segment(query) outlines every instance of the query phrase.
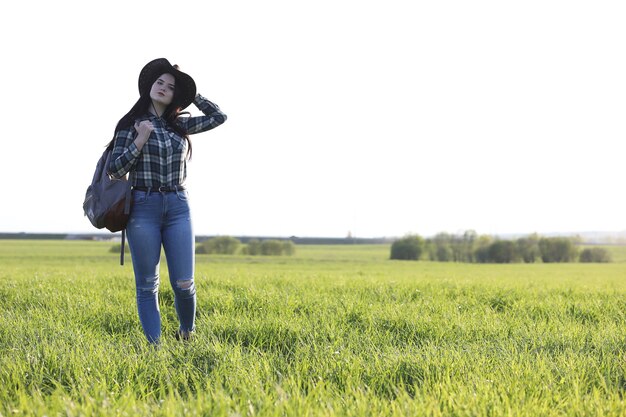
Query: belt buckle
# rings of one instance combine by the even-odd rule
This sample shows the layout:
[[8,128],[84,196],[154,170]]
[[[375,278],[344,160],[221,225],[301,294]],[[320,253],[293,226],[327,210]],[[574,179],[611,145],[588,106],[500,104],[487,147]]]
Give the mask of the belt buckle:
[[169,191],[168,188],[170,187],[166,186],[159,186],[158,191],[162,193],[165,192]]

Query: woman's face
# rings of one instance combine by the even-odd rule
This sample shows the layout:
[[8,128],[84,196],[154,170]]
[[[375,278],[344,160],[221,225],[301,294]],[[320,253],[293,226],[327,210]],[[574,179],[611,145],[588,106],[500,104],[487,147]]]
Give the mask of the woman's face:
[[172,102],[174,96],[175,84],[175,80],[174,76],[168,73],[165,73],[158,77],[154,83],[151,88],[150,95],[151,99],[162,104],[166,106]]

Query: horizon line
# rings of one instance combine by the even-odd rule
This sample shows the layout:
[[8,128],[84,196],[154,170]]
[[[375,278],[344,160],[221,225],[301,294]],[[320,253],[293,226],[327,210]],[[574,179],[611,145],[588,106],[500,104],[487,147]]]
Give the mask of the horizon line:
[[[307,239],[341,239],[345,240],[349,239],[370,240],[387,240],[398,239],[406,236],[417,235],[424,237],[433,237],[439,234],[462,235],[466,232],[475,230],[469,229],[460,232],[451,232],[443,231],[431,234],[407,233],[400,235],[364,236],[351,235],[339,236],[299,235],[293,234],[289,235],[271,234],[209,234],[197,233],[194,237],[205,237],[228,236],[248,238],[279,238],[286,239],[290,238]],[[605,237],[626,238],[626,230],[617,231],[599,230],[586,230],[588,231],[552,232],[536,232],[524,233],[516,232],[494,233],[475,233],[479,236],[490,236],[494,237],[507,236],[529,236],[535,234],[542,236],[568,236],[595,235]],[[109,232],[104,231],[86,232],[34,232],[30,231],[10,232],[6,232],[0,231],[0,237],[5,236],[20,236],[28,235],[51,236],[101,236],[110,235],[113,237],[117,236],[122,232]]]

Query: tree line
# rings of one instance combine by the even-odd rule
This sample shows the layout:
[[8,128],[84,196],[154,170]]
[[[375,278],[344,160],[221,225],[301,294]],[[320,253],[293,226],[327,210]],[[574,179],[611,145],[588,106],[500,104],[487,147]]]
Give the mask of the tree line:
[[220,254],[233,255],[239,253],[243,255],[250,255],[254,256],[258,255],[267,256],[292,256],[295,252],[295,244],[289,240],[285,241],[274,239],[261,240],[255,239],[251,239],[246,245],[242,245],[240,240],[231,236],[220,236],[212,238],[200,243],[196,247],[196,254]]
[[390,259],[415,260],[423,259],[444,262],[493,263],[511,263],[522,262],[527,263],[542,262],[546,263],[563,262],[611,262],[610,252],[603,248],[586,248],[581,251],[579,247],[580,242],[579,238],[565,237],[544,237],[534,234],[513,240],[498,239],[487,235],[479,235],[473,231],[467,231],[460,235],[440,233],[431,238],[425,239],[418,235],[409,235],[392,243]]

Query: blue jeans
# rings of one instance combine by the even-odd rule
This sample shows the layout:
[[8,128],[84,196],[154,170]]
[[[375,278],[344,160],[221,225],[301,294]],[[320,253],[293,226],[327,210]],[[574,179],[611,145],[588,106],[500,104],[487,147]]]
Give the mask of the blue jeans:
[[160,258],[162,245],[165,252],[171,285],[175,296],[175,307],[180,326],[179,331],[188,332],[195,330],[196,292],[194,281],[194,266],[195,240],[193,232],[187,191],[182,191],[162,193],[157,191],[143,191],[133,190],[133,204],[127,228],[127,233],[135,277],[138,312],[143,331],[149,342],[158,343],[161,333],[161,320],[158,299]]

